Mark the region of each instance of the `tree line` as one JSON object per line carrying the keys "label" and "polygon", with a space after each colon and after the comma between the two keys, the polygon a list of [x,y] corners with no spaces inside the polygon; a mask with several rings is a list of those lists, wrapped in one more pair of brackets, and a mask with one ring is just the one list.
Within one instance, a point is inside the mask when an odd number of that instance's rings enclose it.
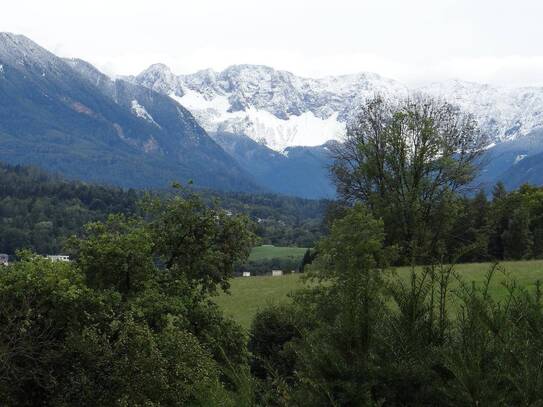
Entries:
{"label": "tree line", "polygon": [[494,187],[490,201],[484,191],[480,191],[474,198],[458,198],[454,212],[454,220],[451,224],[447,244],[447,250],[451,257],[466,262],[536,259],[541,259],[543,255],[543,188],[525,185],[514,191],[508,193],[501,182]]}
{"label": "tree line", "polygon": [[[76,181],[69,181],[57,176],[46,173],[34,167],[22,166],[12,166],[0,163],[0,253],[14,255],[17,250],[26,248],[41,254],[62,253],[66,240],[70,235],[80,233],[84,225],[92,221],[105,220],[110,213],[121,213],[129,216],[138,213],[139,209],[137,203],[145,193],[131,189],[125,190],[109,186],[94,185]],[[221,193],[210,191],[199,191],[207,205],[213,205],[216,201],[224,208],[235,214],[244,213],[250,217],[254,224],[255,231],[260,238],[262,244],[272,244],[280,246],[297,246],[308,247],[313,246],[323,233],[321,221],[327,202],[267,194]],[[153,191],[154,194],[167,196],[171,190]]]}

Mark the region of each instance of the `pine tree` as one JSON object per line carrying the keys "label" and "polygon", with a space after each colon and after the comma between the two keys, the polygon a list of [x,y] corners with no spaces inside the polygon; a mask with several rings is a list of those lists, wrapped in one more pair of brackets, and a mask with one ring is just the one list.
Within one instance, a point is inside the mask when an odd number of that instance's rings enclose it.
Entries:
{"label": "pine tree", "polygon": [[507,195],[507,191],[506,191],[504,183],[500,180],[494,187],[492,192],[493,200],[494,201],[496,201],[505,198]]}
{"label": "pine tree", "polygon": [[305,253],[300,266],[299,269],[300,272],[303,272],[305,268],[305,266],[312,263],[313,257],[311,254],[311,250],[308,248]]}
{"label": "pine tree", "polygon": [[504,257],[507,259],[523,259],[530,258],[532,254],[533,244],[533,237],[530,228],[530,214],[528,208],[521,206],[513,211],[508,227],[502,234],[502,239],[504,247]]}

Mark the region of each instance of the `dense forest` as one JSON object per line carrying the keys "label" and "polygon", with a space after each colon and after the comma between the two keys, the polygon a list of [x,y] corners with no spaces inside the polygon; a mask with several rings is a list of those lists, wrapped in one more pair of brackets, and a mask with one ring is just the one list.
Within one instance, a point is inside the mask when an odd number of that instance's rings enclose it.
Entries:
{"label": "dense forest", "polygon": [[[108,186],[103,186],[65,180],[60,177],[51,175],[33,167],[0,165],[0,253],[14,254],[17,249],[27,248],[41,254],[60,253],[63,249],[66,238],[81,232],[84,225],[92,221],[103,220],[111,213],[135,214],[139,209],[137,203],[145,193],[131,189],[125,190]],[[321,220],[326,208],[326,201],[315,201],[268,194],[255,195],[240,193],[220,193],[209,191],[200,191],[203,198],[208,205],[216,204],[235,213],[243,213],[248,215],[254,223],[255,232],[261,239],[262,244],[288,245],[308,247],[313,245],[323,233]],[[167,195],[171,191],[155,191],[155,193]]]}
{"label": "dense forest", "polygon": [[83,225],[92,221],[105,219],[108,213],[134,213],[139,194],[133,190],[124,191],[118,188],[91,185],[80,182],[69,182],[32,167],[0,165],[0,252],[12,255],[19,249],[27,248],[41,254],[51,254],[60,252],[67,237],[80,231]]}
{"label": "dense forest", "polygon": [[515,191],[507,192],[502,183],[498,183],[492,191],[490,201],[482,190],[472,198],[459,198],[451,215],[452,220],[446,241],[446,250],[450,258],[457,261],[470,262],[501,260],[543,259],[543,188],[525,185]]}
{"label": "dense forest", "polygon": [[[34,167],[0,165],[0,252],[13,255],[17,249],[27,248],[41,254],[61,253],[66,238],[82,231],[83,226],[89,222],[104,219],[111,213],[135,214],[138,210],[138,200],[143,197],[144,192],[64,180],[60,177],[48,174]],[[543,189],[526,185],[515,191],[508,192],[500,182],[490,191],[481,190],[474,195],[472,188],[466,194],[456,196],[442,222],[443,246],[449,260],[459,262],[530,259],[543,257]],[[261,244],[271,244],[282,246],[312,247],[327,230],[334,219],[343,213],[349,205],[323,200],[309,200],[272,194],[222,193],[211,191],[199,191],[205,202],[210,205],[215,204],[233,213],[247,214],[253,223],[254,230]],[[252,265],[251,271],[260,273],[269,267],[292,268],[294,264],[283,264],[278,261]]]}
{"label": "dense forest", "polygon": [[[471,188],[463,195],[457,195],[450,199],[446,211],[442,211],[438,222],[439,228],[436,233],[435,255],[441,260],[454,263],[536,259],[543,259],[543,187],[524,185],[513,191],[506,191],[504,184],[500,182],[489,193],[482,189],[475,194]],[[328,211],[332,219],[340,217],[348,211],[348,207],[340,206]],[[400,246],[402,242],[391,234],[386,237],[388,244]],[[409,265],[409,259],[400,256],[395,260],[395,265]]]}

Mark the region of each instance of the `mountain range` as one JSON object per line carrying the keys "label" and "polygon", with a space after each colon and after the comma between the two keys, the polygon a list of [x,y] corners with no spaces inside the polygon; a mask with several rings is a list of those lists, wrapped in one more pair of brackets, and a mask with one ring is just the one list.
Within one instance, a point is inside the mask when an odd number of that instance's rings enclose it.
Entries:
{"label": "mountain range", "polygon": [[543,185],[543,87],[507,88],[454,80],[413,87],[370,73],[326,77],[318,79],[300,77],[288,72],[258,65],[235,65],[219,72],[209,69],[186,75],[176,75],[164,64],[154,64],[136,76],[109,78],[84,60],[59,58],[23,36],[4,33],[0,35],[0,138],[4,162],[34,164],[74,178],[134,187],[161,187],[173,180],[184,182],[191,180],[199,187],[230,190],[266,191],[311,198],[334,197],[334,189],[328,177],[330,143],[341,142],[348,124],[363,101],[376,93],[395,100],[417,91],[446,99],[475,116],[481,128],[491,139],[478,183],[486,187],[502,179],[510,189],[526,182]]}
{"label": "mountain range", "polygon": [[312,79],[299,77],[285,71],[278,71],[266,66],[236,65],[219,72],[205,70],[189,75],[174,75],[168,67],[162,64],[154,64],[137,76],[126,79],[170,96],[189,109],[208,132],[227,131],[234,133],[243,133],[277,151],[296,145],[320,145],[331,139],[338,139],[345,133],[345,125],[363,101],[377,93],[387,98],[397,99],[418,92],[445,99],[474,115],[481,127],[494,142],[510,141],[527,134],[543,125],[543,88],[536,87],[508,88],[455,80],[432,83],[417,87],[409,87],[397,81],[369,73]]}
{"label": "mountain range", "polygon": [[190,112],[169,97],[139,85],[122,80],[112,80],[87,63],[79,60],[65,60],[54,55],[23,36],[0,33],[0,139],[2,151],[2,161],[13,164],[33,164],[69,177],[103,183],[116,184],[128,187],[164,187],[171,181],[187,182],[192,179],[197,185],[217,189],[254,190],[259,188],[254,179],[241,168],[200,126]]}

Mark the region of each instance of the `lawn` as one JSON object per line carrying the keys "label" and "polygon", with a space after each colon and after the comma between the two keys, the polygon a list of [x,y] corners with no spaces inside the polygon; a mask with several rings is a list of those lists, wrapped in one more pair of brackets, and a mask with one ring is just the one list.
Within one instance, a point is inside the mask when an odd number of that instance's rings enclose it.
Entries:
{"label": "lawn", "polygon": [[281,247],[270,245],[264,245],[253,248],[253,249],[249,257],[249,261],[254,261],[267,260],[277,258],[298,260],[301,261],[307,249],[306,248],[292,247]]}
{"label": "lawn", "polygon": [[[270,303],[277,303],[288,301],[288,294],[303,286],[300,279],[301,274],[290,274],[279,277],[264,276],[260,277],[240,277],[232,280],[230,294],[222,294],[215,299],[227,315],[232,317],[245,328],[249,328],[252,320],[258,309],[264,307]],[[543,260],[530,261],[506,262],[500,264],[521,286],[533,289],[537,280],[543,280]],[[477,284],[484,281],[485,274],[490,267],[490,263],[477,263],[475,264],[463,264],[456,267],[458,274],[467,282],[473,281]],[[493,281],[492,292],[495,298],[503,298],[506,292],[505,288],[501,284],[506,277],[498,273]],[[402,278],[407,278],[409,270],[405,268],[399,268],[396,273]],[[257,248],[259,257],[263,255],[260,251],[272,252],[276,249],[286,249],[277,247],[272,249],[265,249]],[[299,249],[303,255],[304,249]]]}

